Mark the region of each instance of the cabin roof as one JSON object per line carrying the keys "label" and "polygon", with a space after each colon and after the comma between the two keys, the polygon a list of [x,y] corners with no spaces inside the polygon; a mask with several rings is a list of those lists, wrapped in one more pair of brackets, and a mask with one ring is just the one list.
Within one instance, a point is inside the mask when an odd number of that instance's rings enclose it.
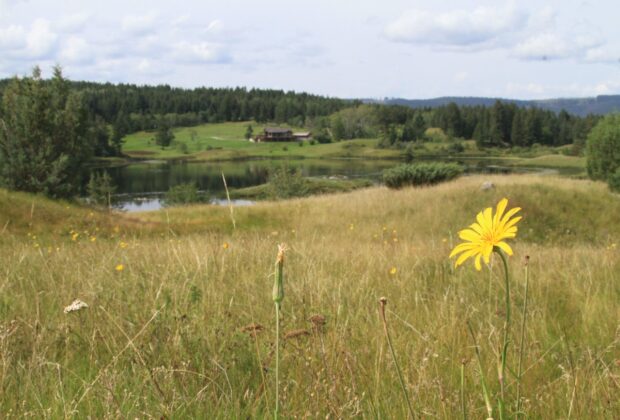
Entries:
{"label": "cabin roof", "polygon": [[283,128],[279,128],[269,127],[267,128],[265,128],[264,131],[266,133],[281,134],[285,133],[289,133],[292,131],[289,129]]}

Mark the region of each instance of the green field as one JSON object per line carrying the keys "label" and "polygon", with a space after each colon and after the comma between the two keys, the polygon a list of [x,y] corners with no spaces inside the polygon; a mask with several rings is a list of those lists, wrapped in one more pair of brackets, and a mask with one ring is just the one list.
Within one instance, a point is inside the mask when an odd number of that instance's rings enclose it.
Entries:
{"label": "green field", "polygon": [[[469,261],[457,270],[447,255],[458,241],[457,232],[472,223],[477,212],[507,196],[511,206],[522,206],[518,236],[510,242],[516,254],[511,259],[513,321],[506,386],[507,413],[514,419],[517,362],[524,295],[524,257],[530,255],[529,308],[523,354],[522,407],[526,418],[620,418],[620,339],[618,332],[620,289],[620,200],[604,184],[545,176],[471,176],[434,187],[390,190],[378,186],[346,193],[234,208],[235,229],[228,207],[192,206],[132,215],[100,212],[27,194],[0,191],[0,410],[3,418],[272,418],[275,393],[274,351],[275,347],[274,306],[271,298],[277,243],[287,243],[280,351],[280,411],[282,418],[407,418],[407,410],[379,316],[379,297],[386,297],[390,331],[408,395],[418,418],[487,418],[480,375],[466,321],[470,323],[480,348],[483,368],[494,407],[499,390],[496,363],[504,316],[504,288],[499,260],[478,273]],[[66,315],[62,310],[78,297],[89,307]],[[327,322],[319,330],[309,321],[313,315],[323,315]],[[497,188],[482,193],[480,183],[491,180]]]}
{"label": "green field", "polygon": [[[194,127],[172,129],[175,136],[175,144],[162,150],[154,141],[155,132],[139,132],[126,136],[122,151],[130,157],[156,159],[179,158],[188,158],[200,160],[228,160],[258,158],[325,158],[360,157],[385,158],[399,158],[400,152],[392,150],[375,150],[376,140],[372,139],[364,139],[328,144],[317,144],[311,145],[308,141],[300,142],[271,142],[253,143],[243,139],[248,122],[231,123],[208,124]],[[262,133],[264,126],[252,123],[255,134]],[[179,144],[185,144],[187,153],[182,152]],[[305,129],[292,127],[293,130],[305,131]]]}

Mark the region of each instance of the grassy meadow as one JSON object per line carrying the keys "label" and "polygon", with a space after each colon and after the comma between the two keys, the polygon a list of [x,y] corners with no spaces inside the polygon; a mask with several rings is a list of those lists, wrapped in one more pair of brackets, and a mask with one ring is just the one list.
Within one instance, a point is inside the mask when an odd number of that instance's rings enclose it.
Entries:
{"label": "grassy meadow", "polygon": [[[206,124],[193,127],[176,128],[172,130],[175,136],[175,144],[162,150],[153,140],[155,133],[142,131],[125,136],[122,152],[130,157],[156,159],[187,158],[206,161],[235,160],[257,158],[332,158],[355,157],[398,158],[401,153],[395,150],[375,150],[376,139],[357,139],[352,141],[326,144],[311,144],[307,141],[301,142],[269,142],[253,143],[245,140],[244,135],[248,124],[252,125],[255,134],[260,134],[266,126],[252,122],[229,122],[223,123]],[[292,127],[292,131],[308,131],[304,128]],[[182,143],[186,149],[186,154],[181,148]]]}
{"label": "grassy meadow", "polygon": [[[418,418],[487,418],[473,343],[466,326],[469,321],[478,342],[490,394],[498,395],[497,355],[502,335],[504,287],[499,259],[478,273],[470,260],[456,270],[448,255],[459,240],[457,232],[474,221],[477,212],[507,196],[510,206],[522,206],[518,237],[510,242],[516,254],[511,259],[513,323],[506,388],[509,413],[513,413],[516,393],[515,375],[524,297],[524,256],[530,255],[529,308],[523,355],[522,406],[527,418],[583,418],[612,419],[620,417],[620,197],[609,193],[605,184],[547,176],[469,176],[435,187],[395,190],[374,187],[341,194],[274,202],[234,209],[234,229],[228,207],[189,206],[139,214],[109,214],[25,194],[0,191],[0,406],[2,418],[257,418],[273,416],[275,328],[271,294],[277,244],[286,242],[280,352],[280,413],[283,418],[407,418],[407,408],[379,315],[379,297],[387,298],[386,317],[409,397]],[[89,307],[65,315],[63,309],[78,297]],[[492,181],[496,187],[488,192],[479,190],[483,181]],[[311,321],[316,314],[325,317],[325,325]]]}

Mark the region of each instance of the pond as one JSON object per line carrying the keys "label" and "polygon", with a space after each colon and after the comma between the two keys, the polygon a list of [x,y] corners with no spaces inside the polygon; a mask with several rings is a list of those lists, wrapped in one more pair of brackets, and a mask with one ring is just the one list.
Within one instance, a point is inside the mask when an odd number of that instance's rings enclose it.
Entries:
{"label": "pond", "polygon": [[[381,160],[305,160],[260,160],[220,162],[170,161],[147,161],[114,167],[92,169],[96,171],[107,170],[117,188],[113,201],[115,207],[129,211],[155,210],[161,208],[164,194],[173,186],[186,183],[194,183],[202,193],[208,196],[214,204],[226,204],[224,184],[222,178],[223,172],[229,189],[259,185],[266,182],[270,171],[284,166],[300,170],[304,177],[326,177],[367,178],[379,181],[383,170],[399,163],[395,161]],[[252,203],[244,200],[235,200],[235,205],[248,205]]]}
{"label": "pond", "polygon": [[[128,211],[137,211],[156,210],[162,207],[164,194],[173,186],[186,183],[194,183],[202,193],[209,197],[212,204],[226,204],[222,172],[229,188],[240,188],[262,184],[267,182],[269,171],[285,166],[300,170],[304,176],[317,177],[328,177],[365,178],[380,182],[382,171],[402,163],[395,160],[336,159],[328,160],[302,159],[304,160],[253,160],[221,162],[171,161],[144,161],[123,166],[93,169],[93,171],[107,171],[117,188],[112,204],[117,208]],[[515,170],[492,161],[474,159],[458,162],[464,165],[468,173],[508,173]],[[235,205],[249,205],[253,203],[245,200],[235,200]]]}

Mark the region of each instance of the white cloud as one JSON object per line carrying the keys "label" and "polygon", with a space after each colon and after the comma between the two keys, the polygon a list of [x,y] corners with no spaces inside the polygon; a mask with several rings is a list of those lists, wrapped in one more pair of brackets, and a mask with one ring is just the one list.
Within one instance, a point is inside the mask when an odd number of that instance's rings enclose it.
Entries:
{"label": "white cloud", "polygon": [[557,34],[551,33],[544,33],[533,36],[516,45],[514,52],[516,56],[523,59],[540,60],[547,60],[568,58],[574,54],[574,46]]}
{"label": "white cloud", "polygon": [[456,73],[455,73],[453,77],[453,80],[458,83],[461,83],[467,80],[468,76],[469,76],[467,72],[465,71],[460,71]]}
{"label": "white cloud", "polygon": [[209,24],[206,29],[206,32],[216,33],[216,34],[221,32],[223,28],[223,23],[219,20],[214,20],[209,23]]}
{"label": "white cloud", "polygon": [[50,22],[44,19],[38,19],[34,21],[26,39],[27,45],[27,49],[26,53],[28,57],[37,59],[48,58],[51,56],[55,47],[58,36],[56,33],[52,32]]}
{"label": "white cloud", "polygon": [[578,59],[584,59],[591,51],[599,48],[604,43],[593,35],[584,33],[580,34],[560,34],[556,32],[546,32],[531,36],[515,46],[514,51],[515,56],[521,59],[530,60],[552,60],[573,58]]}
{"label": "white cloud", "polygon": [[150,32],[155,32],[157,25],[157,16],[154,12],[143,15],[137,15],[125,16],[122,21],[122,29],[125,31],[134,35],[142,35],[146,34]]}
{"label": "white cloud", "polygon": [[26,32],[22,26],[15,25],[11,25],[5,28],[0,28],[0,50],[10,50],[22,48],[26,45],[25,44]]}
{"label": "white cloud", "polygon": [[230,61],[230,57],[219,45],[207,42],[195,43],[184,42],[183,41],[174,45],[174,53],[173,55],[177,60],[188,63],[224,63]]}
{"label": "white cloud", "polygon": [[27,30],[22,26],[18,25],[11,25],[5,28],[0,28],[0,50],[7,56],[17,59],[36,59],[41,60],[51,58],[55,51],[58,39],[58,35],[52,31],[50,22],[44,19],[36,19]]}
{"label": "white cloud", "polygon": [[603,63],[616,64],[620,63],[620,47],[616,47],[605,45],[595,48],[591,49],[586,52],[584,57],[584,61],[590,63]]}
{"label": "white cloud", "polygon": [[75,36],[71,36],[64,42],[59,54],[59,57],[62,63],[86,64],[92,62],[94,58],[94,49],[85,39]]}
{"label": "white cloud", "polygon": [[434,13],[422,10],[411,10],[395,21],[387,25],[384,32],[388,39],[393,41],[461,48],[466,47],[492,43],[499,38],[520,30],[527,24],[528,14],[515,8],[495,8],[479,7],[470,11],[462,10],[457,10],[441,13]]}
{"label": "white cloud", "polygon": [[60,32],[65,33],[77,33],[83,31],[91,17],[89,13],[78,13],[64,16],[57,22],[56,26]]}

